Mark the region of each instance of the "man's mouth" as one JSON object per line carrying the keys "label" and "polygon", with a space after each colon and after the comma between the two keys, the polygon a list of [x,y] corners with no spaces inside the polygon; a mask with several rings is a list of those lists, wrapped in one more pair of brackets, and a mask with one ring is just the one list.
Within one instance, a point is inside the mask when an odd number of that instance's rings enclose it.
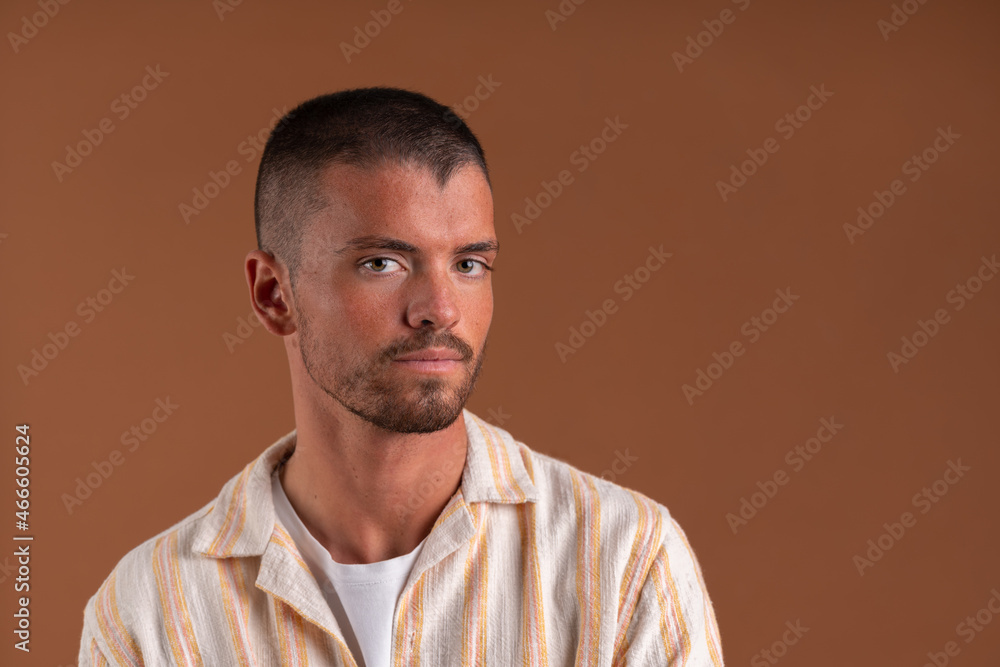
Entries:
{"label": "man's mouth", "polygon": [[393,362],[410,370],[428,373],[445,373],[453,370],[461,365],[462,355],[457,351],[447,348],[428,348],[399,356]]}

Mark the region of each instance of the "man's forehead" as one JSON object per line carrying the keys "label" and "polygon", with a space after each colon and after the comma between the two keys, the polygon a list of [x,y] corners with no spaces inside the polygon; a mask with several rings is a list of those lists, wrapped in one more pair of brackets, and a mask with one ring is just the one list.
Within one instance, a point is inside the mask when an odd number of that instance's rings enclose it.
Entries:
{"label": "man's forehead", "polygon": [[359,239],[380,237],[401,239],[413,245],[465,244],[495,238],[493,223],[493,202],[488,183],[477,165],[465,165],[456,170],[442,187],[429,167],[393,163],[384,167],[368,168],[339,164],[330,166],[320,175],[319,192],[326,206],[313,217],[311,235],[315,240],[342,247]]}
{"label": "man's forehead", "polygon": [[383,164],[366,166],[336,162],[325,167],[319,174],[319,189],[324,193],[335,194],[342,198],[368,201],[371,195],[392,193],[396,197],[404,197],[424,199],[443,199],[491,192],[482,168],[474,164],[464,164],[454,169],[444,184],[440,183],[437,175],[431,167],[411,161],[403,162],[391,160]]}

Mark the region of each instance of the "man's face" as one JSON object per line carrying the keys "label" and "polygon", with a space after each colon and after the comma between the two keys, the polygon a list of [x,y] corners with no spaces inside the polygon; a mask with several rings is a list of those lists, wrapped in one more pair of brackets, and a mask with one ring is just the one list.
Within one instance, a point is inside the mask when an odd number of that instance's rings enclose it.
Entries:
{"label": "man's face", "polygon": [[[298,343],[305,369],[316,386],[357,416],[385,430],[403,433],[429,433],[445,428],[457,419],[471,394],[482,365],[493,306],[490,270],[497,253],[492,197],[484,175],[477,166],[466,166],[455,172],[442,190],[429,168],[396,164],[372,170],[337,164],[324,171],[320,187],[329,205],[307,224],[303,234],[302,259],[294,290]],[[424,360],[400,359],[414,356],[430,357]]]}

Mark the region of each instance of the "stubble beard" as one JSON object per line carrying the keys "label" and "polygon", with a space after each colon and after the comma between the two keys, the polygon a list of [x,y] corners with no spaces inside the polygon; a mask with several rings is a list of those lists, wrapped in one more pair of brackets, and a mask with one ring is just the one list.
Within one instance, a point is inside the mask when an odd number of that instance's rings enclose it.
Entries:
{"label": "stubble beard", "polygon": [[[299,323],[299,346],[304,366],[312,380],[326,393],[355,415],[381,429],[397,433],[432,433],[450,426],[460,415],[473,391],[485,358],[486,340],[478,354],[466,343],[450,332],[435,332],[429,328],[418,329],[413,338],[390,345],[375,355],[374,359],[354,358],[342,368],[320,361],[331,358],[325,351],[324,341],[316,333],[308,316],[303,313]],[[445,347],[459,352],[465,373],[453,389],[455,381],[448,377],[425,376],[391,368],[397,356],[429,347]]]}

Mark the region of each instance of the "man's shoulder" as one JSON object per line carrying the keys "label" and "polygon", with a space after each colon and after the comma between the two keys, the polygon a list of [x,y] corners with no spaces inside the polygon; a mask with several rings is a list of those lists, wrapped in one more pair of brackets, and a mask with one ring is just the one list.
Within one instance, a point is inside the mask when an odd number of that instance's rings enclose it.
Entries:
{"label": "man's shoulder", "polygon": [[137,545],[122,556],[87,604],[87,614],[93,612],[95,606],[113,601],[116,608],[127,610],[129,599],[155,599],[166,575],[182,569],[190,575],[212,564],[212,555],[229,555],[240,537],[255,544],[261,541],[258,534],[266,531],[265,542],[272,530],[262,504],[261,494],[270,494],[269,467],[290,441],[294,431],[268,448],[228,480],[214,498],[192,513]]}
{"label": "man's shoulder", "polygon": [[113,568],[112,572],[131,571],[137,568],[148,568],[157,547],[167,542],[171,543],[179,553],[190,551],[195,538],[206,519],[214,510],[218,500],[214,498],[200,508],[169,527],[143,541],[125,554]]}
{"label": "man's shoulder", "polygon": [[127,553],[115,567],[115,571],[129,571],[134,568],[147,569],[157,549],[169,543],[169,551],[179,557],[193,556],[199,554],[222,556],[246,554],[232,553],[241,537],[246,542],[253,542],[252,548],[269,539],[273,525],[273,516],[267,511],[271,490],[270,477],[277,462],[294,442],[295,430],[281,437],[228,479],[214,497],[199,509],[157,534],[147,539]]}
{"label": "man's shoulder", "polygon": [[129,596],[142,595],[156,587],[154,562],[159,557],[157,552],[168,546],[170,552],[177,555],[190,554],[195,538],[204,521],[214,510],[218,499],[213,499],[202,507],[171,526],[134,547],[121,557],[87,604],[89,610],[100,597],[115,596],[119,604],[126,602]]}
{"label": "man's shoulder", "polygon": [[[579,509],[598,508],[613,521],[619,514],[624,516],[653,511],[669,518],[669,511],[665,506],[642,493],[606,478],[610,474],[616,479],[623,474],[638,460],[627,447],[616,449],[608,470],[599,475],[586,471],[563,459],[545,453],[515,436],[504,428],[471,415],[476,423],[491,435],[490,442],[500,443],[499,452],[510,456],[510,461],[492,463],[493,476],[503,478],[498,484],[510,485],[510,480],[530,480],[529,489],[519,489],[515,496],[537,497],[540,508],[554,503],[564,510],[567,503],[584,505]],[[498,458],[494,453],[490,458]]]}
{"label": "man's shoulder", "polygon": [[154,631],[160,625],[161,605],[154,602],[159,599],[162,574],[178,567],[177,558],[171,559],[168,554],[190,554],[193,540],[205,518],[212,513],[216,503],[215,499],[168,528],[142,542],[123,555],[86,604],[84,610],[84,626],[82,651],[91,651],[89,643],[93,641],[100,650],[108,655],[108,641],[123,643],[137,656],[142,655],[135,642],[145,633]]}
{"label": "man's shoulder", "polygon": [[693,590],[700,576],[684,532],[666,505],[641,492],[584,470],[555,456],[540,453],[519,440],[516,445],[535,487],[534,532],[546,561],[562,567],[567,563],[575,563],[578,571],[598,572],[623,590],[628,589],[633,596],[654,569],[669,562],[671,575],[686,590]]}
{"label": "man's shoulder", "polygon": [[[667,506],[643,493],[596,474],[585,471],[569,462],[552,455],[540,452],[517,440],[517,446],[539,494],[540,509],[554,516],[574,516],[578,523],[600,521],[602,532],[624,534],[647,530],[662,537],[673,528],[674,521]],[[627,466],[635,462],[626,448],[615,452],[615,462]]]}

